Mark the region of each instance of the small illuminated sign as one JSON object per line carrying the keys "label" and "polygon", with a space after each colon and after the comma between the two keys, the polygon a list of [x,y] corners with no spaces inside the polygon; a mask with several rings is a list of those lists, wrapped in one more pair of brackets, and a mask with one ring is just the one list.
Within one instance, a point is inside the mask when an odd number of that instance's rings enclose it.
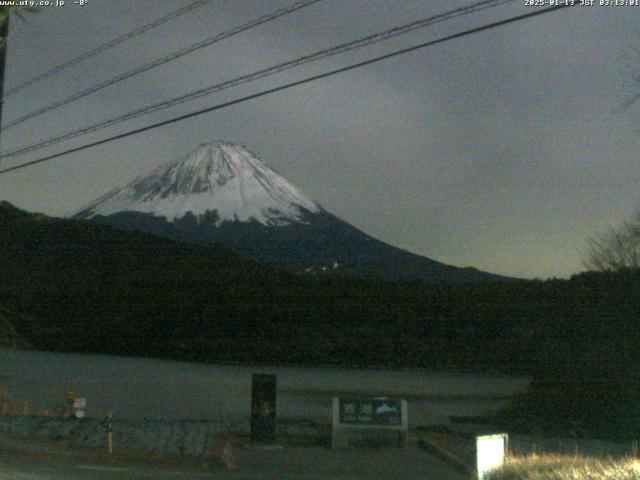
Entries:
{"label": "small illuminated sign", "polygon": [[489,471],[497,468],[503,465],[507,449],[508,434],[498,434],[494,435],[476,436],[477,460],[477,464],[478,480],[484,480],[485,476]]}
{"label": "small illuminated sign", "polygon": [[402,409],[400,400],[393,400],[385,398],[374,398],[372,399],[340,399],[340,423],[345,424],[368,425],[390,425],[397,426],[401,425],[401,411]]}

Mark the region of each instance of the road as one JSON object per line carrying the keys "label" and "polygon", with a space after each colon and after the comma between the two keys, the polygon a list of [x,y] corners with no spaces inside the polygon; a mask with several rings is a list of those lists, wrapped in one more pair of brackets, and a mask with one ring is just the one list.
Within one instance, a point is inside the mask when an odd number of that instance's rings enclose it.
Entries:
{"label": "road", "polygon": [[293,480],[419,480],[465,480],[466,476],[419,448],[393,449],[356,449],[344,451],[333,451],[324,448],[306,447],[286,447],[276,451],[245,449],[237,452],[237,470],[229,471],[219,467],[182,469],[176,466],[154,465],[141,466],[111,465],[100,462],[92,462],[82,458],[71,458],[59,459],[43,457],[31,458],[23,456],[14,456],[6,452],[0,456],[0,480],[82,480],[207,479],[216,480],[220,479]]}

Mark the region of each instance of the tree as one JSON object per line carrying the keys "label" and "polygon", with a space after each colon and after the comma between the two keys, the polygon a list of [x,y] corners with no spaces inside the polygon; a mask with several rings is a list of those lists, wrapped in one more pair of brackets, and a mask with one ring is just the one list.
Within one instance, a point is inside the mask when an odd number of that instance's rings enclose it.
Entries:
{"label": "tree", "polygon": [[0,6],[0,23],[5,21],[7,17],[11,14],[17,14],[21,19],[25,19],[24,18],[21,13],[28,12],[33,12],[37,11],[37,7],[21,6]]}
{"label": "tree", "polygon": [[640,209],[638,209],[631,219],[625,222],[619,227],[612,228],[606,232],[591,238],[588,242],[587,258],[584,263],[587,268],[600,271],[617,271],[631,269],[640,269]]}
{"label": "tree", "polygon": [[[640,269],[640,207],[630,220],[625,222],[620,226],[609,230],[588,240],[588,247],[584,265],[591,270],[602,271],[617,271],[633,269]],[[640,104],[640,48],[634,44],[631,56],[625,55],[625,59],[629,62],[627,74],[630,81],[627,85],[630,89],[628,95],[628,100],[621,105],[617,110],[621,112]]]}
{"label": "tree", "polygon": [[0,33],[0,47],[3,47],[7,40],[9,33],[8,28],[8,24],[9,16],[12,14],[16,15],[19,18],[24,21],[25,19],[22,14],[25,12],[35,12],[38,10],[34,7],[22,6],[23,7],[15,6],[0,6],[0,25],[2,26],[2,30]]}

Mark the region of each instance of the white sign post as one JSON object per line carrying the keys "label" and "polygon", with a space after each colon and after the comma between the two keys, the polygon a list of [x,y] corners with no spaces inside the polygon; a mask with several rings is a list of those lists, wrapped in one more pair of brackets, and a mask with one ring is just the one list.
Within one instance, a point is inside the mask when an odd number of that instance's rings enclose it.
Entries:
{"label": "white sign post", "polygon": [[503,465],[507,451],[508,445],[508,434],[496,434],[494,435],[486,435],[476,437],[477,464],[478,480],[484,480],[486,473]]}

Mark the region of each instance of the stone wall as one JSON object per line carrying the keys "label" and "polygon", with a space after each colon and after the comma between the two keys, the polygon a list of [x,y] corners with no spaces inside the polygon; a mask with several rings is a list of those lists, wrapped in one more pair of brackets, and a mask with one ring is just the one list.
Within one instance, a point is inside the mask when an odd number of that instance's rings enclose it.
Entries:
{"label": "stone wall", "polygon": [[[231,433],[240,436],[248,437],[249,425],[227,425],[217,422],[202,420],[160,420],[156,419],[122,420],[113,419],[112,423],[113,427],[113,448],[126,450],[198,457],[211,455],[218,444],[222,435]],[[16,416],[12,417],[0,417],[0,432],[23,436],[59,440],[74,448],[105,448],[107,444],[107,434],[100,419],[58,419],[33,416]],[[325,430],[309,420],[280,420],[277,427],[278,442],[300,444],[321,444],[327,442]]]}

